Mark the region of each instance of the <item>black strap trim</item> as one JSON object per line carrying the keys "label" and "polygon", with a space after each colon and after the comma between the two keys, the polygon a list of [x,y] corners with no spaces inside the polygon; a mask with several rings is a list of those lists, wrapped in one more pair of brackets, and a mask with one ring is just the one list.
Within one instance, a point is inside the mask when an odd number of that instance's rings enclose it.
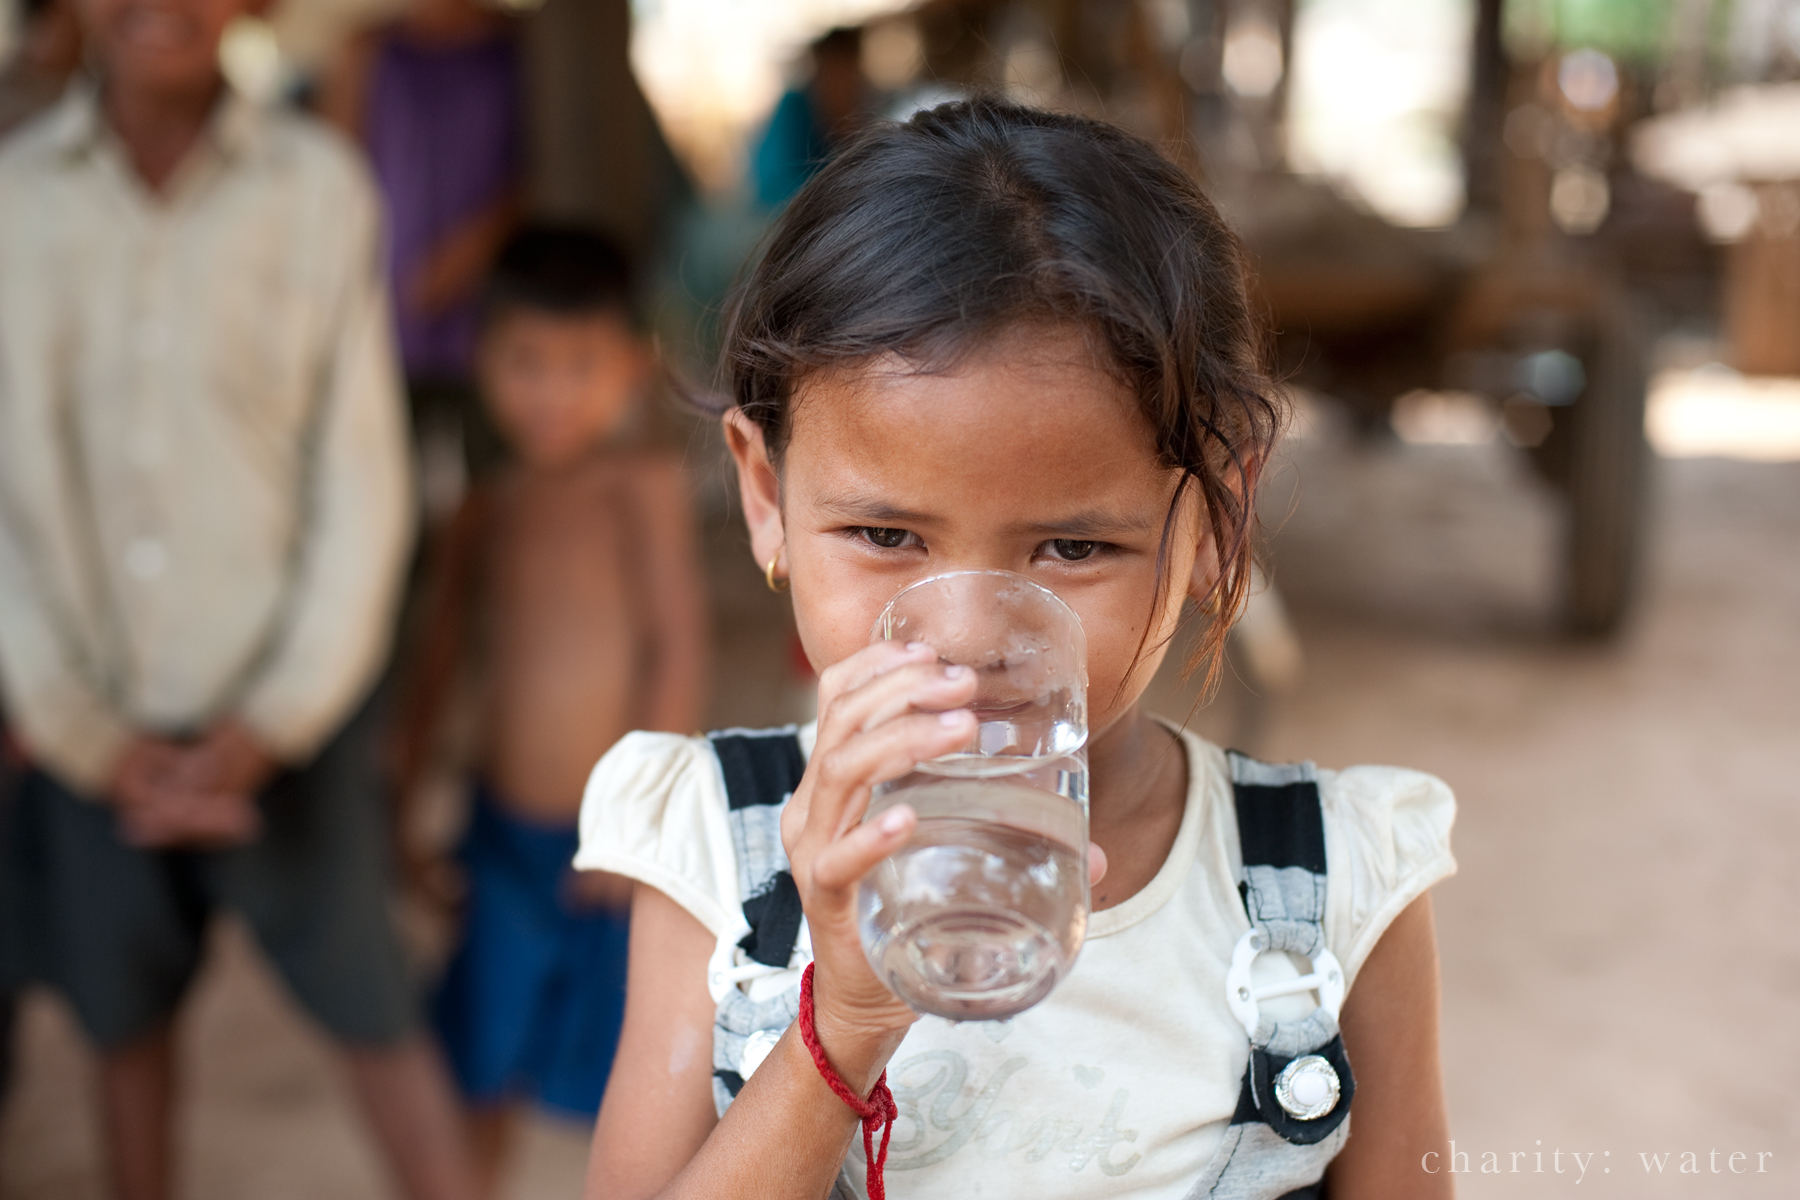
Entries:
{"label": "black strap trim", "polygon": [[1298,867],[1320,874],[1326,873],[1325,841],[1321,801],[1315,781],[1300,781],[1288,784],[1274,785],[1234,783],[1234,797],[1243,865],[1247,866]]}
{"label": "black strap trim", "polygon": [[712,734],[709,738],[720,763],[730,808],[735,810],[758,805],[779,805],[794,791],[804,774],[805,764],[796,735],[786,732],[770,734]]}
{"label": "black strap trim", "polygon": [[[780,806],[792,793],[804,775],[805,763],[796,734],[786,731],[763,733],[730,733],[709,735],[721,767],[730,808],[735,811],[757,806]],[[742,911],[751,931],[738,943],[753,960],[774,967],[787,968],[799,934],[804,912],[791,873],[781,870],[763,892],[742,902]]]}
{"label": "black strap trim", "polygon": [[1252,1049],[1252,1061],[1248,1063],[1240,1085],[1240,1094],[1229,1124],[1236,1125],[1259,1123],[1262,1119],[1258,1106],[1253,1082],[1255,1049]]}
{"label": "black strap trim", "polygon": [[1348,1117],[1356,1086],[1341,1036],[1336,1036],[1323,1046],[1302,1052],[1298,1057],[1316,1055],[1327,1060],[1337,1073],[1340,1089],[1338,1102],[1331,1112],[1311,1120],[1300,1120],[1281,1107],[1274,1094],[1273,1081],[1294,1058],[1272,1054],[1253,1046],[1230,1124],[1265,1123],[1284,1140],[1297,1145],[1313,1145],[1328,1136]]}
{"label": "black strap trim", "polygon": [[803,915],[803,907],[790,871],[776,873],[768,890],[743,902],[743,913],[751,931],[738,943],[752,959],[765,965],[787,968],[797,940]]}

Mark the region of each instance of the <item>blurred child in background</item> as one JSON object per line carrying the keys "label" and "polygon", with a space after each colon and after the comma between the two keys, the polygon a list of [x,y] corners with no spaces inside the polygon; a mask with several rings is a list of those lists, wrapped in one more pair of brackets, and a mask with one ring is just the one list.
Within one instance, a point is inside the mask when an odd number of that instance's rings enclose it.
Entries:
{"label": "blurred child in background", "polygon": [[366,147],[388,211],[390,271],[399,341],[414,417],[426,437],[445,431],[473,441],[472,460],[484,465],[497,449],[485,443],[470,378],[478,324],[478,294],[496,255],[519,222],[524,158],[523,84],[513,20],[492,4],[469,0],[415,0],[392,22],[351,40],[328,75],[321,97],[321,113]]}
{"label": "blurred child in background", "polygon": [[590,1120],[598,1110],[622,1020],[629,886],[612,876],[580,877],[570,870],[583,787],[592,762],[630,728],[692,730],[701,712],[704,608],[686,483],[673,457],[629,446],[621,436],[651,379],[652,358],[632,323],[626,260],[610,241],[583,231],[542,227],[521,231],[501,253],[488,289],[477,363],[483,399],[512,460],[468,495],[434,559],[424,640],[412,678],[400,754],[403,778],[418,780],[456,677],[466,664],[476,668],[479,720],[472,813],[460,855],[467,879],[464,930],[438,999],[439,1029],[472,1111],[472,1144],[491,1194],[503,1157],[515,1102],[529,1098]]}

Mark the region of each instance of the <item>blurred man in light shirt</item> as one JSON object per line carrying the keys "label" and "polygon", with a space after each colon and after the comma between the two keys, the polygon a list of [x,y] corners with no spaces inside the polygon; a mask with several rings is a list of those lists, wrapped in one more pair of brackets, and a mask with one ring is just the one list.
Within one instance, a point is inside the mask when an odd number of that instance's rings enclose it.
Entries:
{"label": "blurred man in light shirt", "polygon": [[170,1185],[171,1019],[198,966],[209,915],[226,906],[241,913],[303,1006],[336,1038],[406,1192],[420,1200],[472,1195],[443,1070],[419,1030],[412,988],[387,906],[386,807],[367,698],[385,657],[412,524],[406,441],[382,278],[377,203],[351,148],[302,117],[259,108],[230,92],[216,65],[221,31],[255,0],[77,0],[98,73],[0,147],[0,681],[9,718],[32,766],[17,795],[8,877],[12,926],[27,973],[64,993],[101,1053],[101,1094],[115,1190],[121,1197],[166,1197]]}

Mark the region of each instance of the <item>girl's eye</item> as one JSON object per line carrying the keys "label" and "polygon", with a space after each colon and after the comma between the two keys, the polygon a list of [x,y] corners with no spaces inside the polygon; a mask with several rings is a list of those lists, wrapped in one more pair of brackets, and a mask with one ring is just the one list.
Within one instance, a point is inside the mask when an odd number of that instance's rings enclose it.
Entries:
{"label": "girl's eye", "polygon": [[1066,539],[1055,539],[1050,544],[1058,557],[1066,561],[1082,561],[1092,556],[1100,544],[1094,541]]}
{"label": "girl's eye", "polygon": [[860,532],[865,539],[875,546],[890,549],[901,547],[910,535],[907,530],[896,528],[865,527]]}

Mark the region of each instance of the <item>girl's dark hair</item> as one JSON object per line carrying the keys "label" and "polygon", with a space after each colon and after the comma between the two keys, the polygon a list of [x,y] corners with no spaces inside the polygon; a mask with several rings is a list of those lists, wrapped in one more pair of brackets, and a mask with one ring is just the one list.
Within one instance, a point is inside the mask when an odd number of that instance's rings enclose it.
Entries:
{"label": "girl's dark hair", "polygon": [[[808,374],[894,353],[927,370],[944,369],[979,344],[1022,320],[1066,321],[1088,329],[1111,358],[1110,367],[1136,395],[1163,463],[1182,476],[1163,531],[1163,561],[1182,496],[1190,486],[1201,494],[1222,568],[1206,607],[1214,612],[1189,667],[1208,660],[1212,681],[1225,632],[1250,587],[1254,489],[1286,413],[1263,363],[1263,332],[1247,298],[1244,260],[1238,240],[1194,181],[1146,142],[1102,122],[978,98],[922,111],[904,123],[877,123],[828,164],[795,196],[729,310],[721,364],[732,401],[760,427],[776,463],[786,445],[795,389]],[[1171,583],[1159,569],[1158,606]]]}

